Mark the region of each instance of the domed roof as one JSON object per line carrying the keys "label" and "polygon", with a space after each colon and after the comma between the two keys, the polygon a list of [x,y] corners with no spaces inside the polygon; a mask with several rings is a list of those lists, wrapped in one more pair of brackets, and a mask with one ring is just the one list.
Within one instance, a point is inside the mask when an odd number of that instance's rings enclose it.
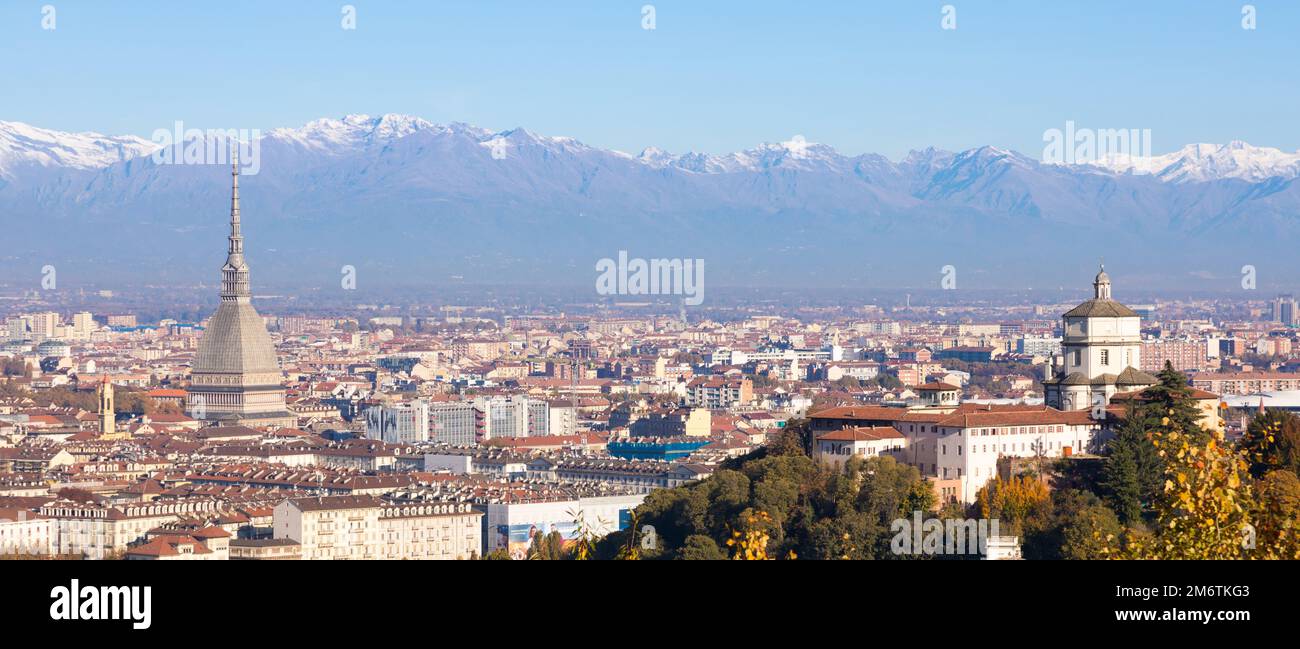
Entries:
{"label": "domed roof", "polygon": [[1065,313],[1063,317],[1141,317],[1136,312],[1126,306],[1115,301],[1111,297],[1111,280],[1102,265],[1093,283],[1094,291],[1094,298],[1085,302]]}
{"label": "domed roof", "polygon": [[1130,308],[1116,301],[1107,299],[1093,299],[1085,302],[1065,313],[1064,317],[1141,317]]}
{"label": "domed roof", "polygon": [[256,373],[280,371],[273,344],[262,320],[251,305],[232,302],[223,302],[209,322],[199,346],[192,369],[192,373]]}

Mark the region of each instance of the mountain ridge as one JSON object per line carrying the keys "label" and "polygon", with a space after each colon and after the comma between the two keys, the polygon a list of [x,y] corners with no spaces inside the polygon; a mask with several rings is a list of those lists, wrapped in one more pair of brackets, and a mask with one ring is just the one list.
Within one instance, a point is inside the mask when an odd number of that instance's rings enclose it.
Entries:
{"label": "mountain ridge", "polygon": [[[1021,153],[990,145],[954,152],[927,146],[894,161],[873,153],[849,156],[799,137],[728,154],[670,153],[650,147],[635,155],[588,146],[573,138],[540,135],[523,128],[493,131],[462,123],[439,125],[407,114],[316,119],[297,129],[272,129],[259,141],[260,169],[241,184],[253,274],[300,275],[304,263],[314,268],[303,281],[325,283],[343,263],[372,269],[379,275],[473,276],[496,280],[585,277],[594,259],[632,248],[635,255],[708,258],[714,278],[761,283],[797,276],[813,282],[829,273],[853,282],[904,283],[945,264],[965,264],[976,278],[1008,282],[1031,276],[1056,283],[1069,276],[1068,265],[1131,256],[1135,270],[1164,273],[1170,282],[1189,282],[1186,273],[1230,275],[1230,264],[1293,265],[1284,243],[1300,226],[1300,188],[1288,153],[1236,142],[1216,148],[1193,145],[1178,159],[1085,165],[1048,165]],[[0,200],[17,248],[0,266],[21,269],[46,259],[70,265],[114,264],[114,272],[202,278],[212,261],[193,253],[221,251],[229,199],[229,171],[208,165],[167,165],[152,160],[151,141],[81,133],[63,142],[54,131],[0,122]],[[1215,250],[1238,241],[1258,259],[1227,262]],[[49,237],[50,226],[67,236]]]}

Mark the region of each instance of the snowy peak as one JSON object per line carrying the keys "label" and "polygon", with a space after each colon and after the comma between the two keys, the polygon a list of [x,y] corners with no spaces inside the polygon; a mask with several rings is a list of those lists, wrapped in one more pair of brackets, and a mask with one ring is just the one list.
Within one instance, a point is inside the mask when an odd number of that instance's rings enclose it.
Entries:
{"label": "snowy peak", "polygon": [[108,136],[93,132],[71,133],[44,129],[17,122],[0,121],[0,174],[20,164],[80,169],[96,169],[151,153],[158,148],[157,144],[135,136]]}
{"label": "snowy peak", "polygon": [[[378,116],[351,114],[338,118],[319,118],[297,128],[277,128],[266,134],[268,140],[302,152],[336,158],[366,152],[377,152],[395,142],[414,136],[439,139],[447,138],[482,147],[496,156],[509,156],[510,149],[539,151],[538,163],[553,153],[592,159],[607,155],[634,161],[656,170],[668,169],[695,174],[765,173],[783,171],[853,174],[863,179],[877,180],[899,174],[922,179],[963,168],[978,174],[983,169],[1038,168],[1042,163],[1020,153],[988,145],[954,153],[933,148],[911,151],[897,164],[877,155],[844,156],[828,145],[812,142],[799,135],[733,153],[715,154],[692,152],[676,154],[651,146],[634,156],[587,146],[575,138],[540,135],[521,127],[498,132],[459,122],[436,124],[415,116],[391,113]],[[1285,152],[1275,148],[1254,146],[1239,140],[1225,144],[1192,143],[1172,153],[1150,157],[1112,156],[1092,165],[1060,165],[1056,173],[1147,175],[1169,184],[1234,179],[1255,183],[1274,178],[1300,178],[1300,152]],[[15,122],[0,121],[0,174],[13,179],[19,168],[95,170],[152,153],[159,145],[139,137],[59,132]]]}
{"label": "snowy peak", "polygon": [[1294,178],[1300,175],[1300,152],[1288,153],[1272,147],[1256,147],[1238,139],[1223,145],[1202,143],[1187,145],[1175,152],[1159,156],[1111,156],[1096,165],[1116,173],[1141,174],[1153,175],[1163,181],[1172,183],[1201,182],[1230,178],[1256,183],[1271,178]]}
{"label": "snowy peak", "polygon": [[340,119],[324,118],[314,120],[297,129],[279,128],[272,130],[268,137],[298,144],[308,149],[330,152],[339,152],[393,141],[420,131],[438,128],[433,124],[420,118],[405,115],[389,114],[377,117],[361,114],[349,114]]}
{"label": "snowy peak", "polygon": [[777,168],[788,168],[809,170],[820,169],[844,170],[851,167],[851,160],[826,145],[807,141],[803,136],[797,135],[788,140],[777,143],[764,143],[753,148],[738,152],[716,155],[693,152],[679,155],[675,155],[654,147],[647,148],[635,159],[654,168],[670,167],[694,173],[708,174],[748,172],[760,172]]}

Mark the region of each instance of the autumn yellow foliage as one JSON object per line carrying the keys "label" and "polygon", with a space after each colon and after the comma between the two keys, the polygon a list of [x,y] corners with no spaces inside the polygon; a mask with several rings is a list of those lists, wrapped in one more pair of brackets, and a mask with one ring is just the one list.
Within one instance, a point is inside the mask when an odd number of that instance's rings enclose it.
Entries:
{"label": "autumn yellow foliage", "polygon": [[[1107,538],[1106,554],[1114,558],[1139,559],[1176,559],[1199,560],[1295,558],[1295,542],[1279,543],[1278,526],[1265,501],[1257,501],[1249,472],[1247,453],[1225,442],[1222,432],[1212,431],[1209,439],[1201,444],[1172,425],[1166,416],[1152,434],[1153,443],[1165,464],[1163,491],[1155,502],[1155,528],[1150,535],[1128,534],[1126,539]],[[1261,537],[1257,528],[1262,525],[1267,528],[1268,537]]]}
{"label": "autumn yellow foliage", "polygon": [[725,543],[733,549],[732,560],[770,560],[766,550],[770,539],[767,529],[772,523],[772,519],[764,510],[746,515],[745,524],[741,530],[732,530],[732,535]]}

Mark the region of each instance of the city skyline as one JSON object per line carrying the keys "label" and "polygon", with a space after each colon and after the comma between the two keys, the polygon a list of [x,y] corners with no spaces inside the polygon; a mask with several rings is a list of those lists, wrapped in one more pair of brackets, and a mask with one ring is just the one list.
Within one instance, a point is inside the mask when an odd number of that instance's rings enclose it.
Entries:
{"label": "city skyline", "polygon": [[[266,617],[292,639],[370,629],[393,644],[486,620],[488,633],[578,620],[582,631],[662,620],[685,583],[661,578],[640,607],[636,562],[659,561],[699,578],[698,562],[727,561],[738,575],[701,582],[741,605],[709,608],[720,627],[755,627],[753,597],[792,591],[759,562],[834,563],[836,574],[890,585],[853,612],[896,628],[942,629],[956,611],[971,638],[1082,629],[1232,632],[1236,639],[1285,622],[1300,544],[1300,139],[1294,127],[1300,3],[1215,1],[833,0],[809,5],[780,0],[485,0],[233,0],[210,2],[46,0],[0,5],[0,85],[0,417],[1,620],[57,637],[186,637]],[[542,582],[537,561],[605,561],[621,575],[613,590],[571,565],[558,588]],[[621,605],[573,617],[592,588],[610,590]]]}

